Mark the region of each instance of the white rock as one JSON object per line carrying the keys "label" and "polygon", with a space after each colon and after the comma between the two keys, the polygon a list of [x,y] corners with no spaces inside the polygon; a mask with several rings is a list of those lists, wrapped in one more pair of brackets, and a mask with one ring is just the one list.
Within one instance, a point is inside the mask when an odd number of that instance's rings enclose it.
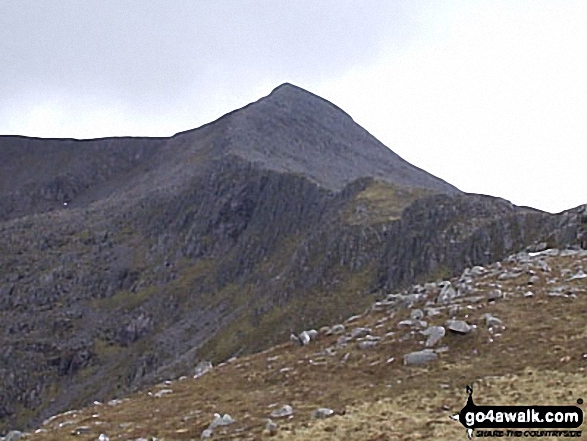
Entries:
{"label": "white rock", "polygon": [[194,378],[198,378],[210,371],[213,367],[211,362],[209,361],[202,361],[195,367],[194,372]]}
{"label": "white rock", "polygon": [[303,331],[303,332],[299,334],[299,339],[302,345],[307,345],[311,340],[310,334],[306,331]]}
{"label": "white rock", "polygon": [[289,405],[284,405],[284,406],[271,412],[270,415],[273,418],[284,418],[293,415],[293,408]]}
{"label": "white rock", "polygon": [[173,390],[169,389],[162,389],[153,395],[154,397],[159,398],[163,397],[163,396],[168,394],[173,393]]}
{"label": "white rock", "polygon": [[328,418],[334,415],[334,410],[333,410],[329,408],[318,408],[312,412],[311,417],[317,419],[323,419]]}

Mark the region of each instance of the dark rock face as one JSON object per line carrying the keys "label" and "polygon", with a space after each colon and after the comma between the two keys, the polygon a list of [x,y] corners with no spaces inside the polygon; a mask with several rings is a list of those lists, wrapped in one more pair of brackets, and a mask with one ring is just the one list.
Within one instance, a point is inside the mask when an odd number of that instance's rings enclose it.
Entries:
{"label": "dark rock face", "polygon": [[254,351],[286,339],[292,329],[310,329],[341,320],[348,312],[369,305],[373,293],[404,286],[420,278],[447,276],[470,266],[488,263],[537,242],[565,245],[576,238],[576,215],[553,215],[519,208],[499,199],[466,194],[407,163],[386,148],[332,104],[294,86],[284,85],[263,99],[203,127],[165,139],[118,138],[84,141],[0,137],[0,396],[0,429],[32,427],[52,414],[96,400],[105,401],[155,381],[189,372],[201,360],[219,361],[238,354]]}

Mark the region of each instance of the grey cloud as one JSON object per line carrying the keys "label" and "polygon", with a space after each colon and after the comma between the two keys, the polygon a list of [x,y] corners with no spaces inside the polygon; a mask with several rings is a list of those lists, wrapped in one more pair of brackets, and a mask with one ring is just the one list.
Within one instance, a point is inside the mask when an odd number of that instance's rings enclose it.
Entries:
{"label": "grey cloud", "polygon": [[118,99],[141,109],[189,106],[186,100],[217,90],[232,91],[263,83],[318,81],[338,75],[354,66],[370,62],[382,51],[384,42],[391,36],[395,42],[409,39],[413,23],[410,19],[412,11],[390,1],[371,1],[367,3],[352,1],[245,1],[227,0],[173,1],[65,0],[57,1],[3,0],[0,6],[0,93],[3,102],[41,99],[49,94],[66,96],[75,101],[88,96],[97,96],[104,101]]}

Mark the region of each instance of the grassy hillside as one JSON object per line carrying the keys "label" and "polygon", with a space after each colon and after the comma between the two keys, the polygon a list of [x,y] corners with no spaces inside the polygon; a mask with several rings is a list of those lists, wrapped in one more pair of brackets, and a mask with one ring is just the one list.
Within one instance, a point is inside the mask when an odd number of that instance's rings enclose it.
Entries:
{"label": "grassy hillside", "polygon": [[[584,317],[587,310],[587,278],[582,278],[581,271],[587,268],[587,251],[568,253],[519,254],[488,268],[484,274],[451,279],[452,286],[472,287],[474,291],[456,298],[447,305],[434,302],[433,292],[408,308],[395,306],[365,313],[345,324],[347,331],[361,327],[370,327],[372,336],[381,338],[372,348],[361,349],[356,338],[344,346],[336,343],[342,335],[323,335],[303,348],[287,341],[261,353],[232,359],[199,378],[187,377],[154,386],[119,401],[95,405],[58,416],[43,424],[36,433],[27,435],[30,440],[95,439],[103,432],[113,439],[131,439],[155,437],[164,440],[198,439],[213,419],[213,413],[229,413],[236,422],[214,430],[214,439],[261,439],[268,435],[265,426],[270,413],[285,404],[293,406],[293,417],[282,419],[272,418],[279,425],[273,439],[320,440],[452,440],[465,438],[464,427],[448,418],[464,406],[466,400],[465,385],[473,385],[476,404],[522,405],[575,405],[578,399],[587,396],[584,353],[587,340]],[[449,316],[477,326],[466,336],[450,332],[437,344],[439,359],[423,365],[407,366],[402,362],[404,354],[423,348],[424,337],[412,327],[397,325],[415,310],[437,310],[438,314],[426,318],[430,325],[444,325]],[[322,420],[312,419],[311,414],[318,407],[332,408],[335,416]],[[501,319],[501,325],[487,326],[484,313]],[[503,297],[493,298],[496,286],[503,293]],[[404,297],[420,289],[416,287],[403,292]],[[81,427],[84,434],[72,436],[72,432]]]}

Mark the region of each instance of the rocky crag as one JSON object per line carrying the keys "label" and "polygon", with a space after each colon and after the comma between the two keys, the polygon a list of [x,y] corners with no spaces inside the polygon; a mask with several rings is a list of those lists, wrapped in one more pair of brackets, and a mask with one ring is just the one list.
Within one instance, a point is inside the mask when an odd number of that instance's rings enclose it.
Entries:
{"label": "rocky crag", "polygon": [[287,338],[292,329],[326,325],[370,304],[379,294],[431,278],[447,278],[472,265],[486,265],[533,244],[564,246],[576,242],[579,222],[575,211],[554,215],[516,206],[498,198],[466,194],[400,159],[333,104],[287,83],[262,99],[202,127],[167,138],[117,138],[82,141],[0,137],[0,411],[0,428],[28,428],[63,410],[122,397],[139,388],[183,373],[202,359],[217,362],[264,349]]}

